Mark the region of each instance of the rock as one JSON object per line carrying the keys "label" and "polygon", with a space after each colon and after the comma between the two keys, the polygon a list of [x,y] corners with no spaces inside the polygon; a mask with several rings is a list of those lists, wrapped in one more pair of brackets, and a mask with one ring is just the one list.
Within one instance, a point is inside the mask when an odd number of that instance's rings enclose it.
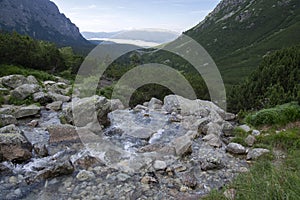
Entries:
{"label": "rock", "polygon": [[47,105],[46,104],[46,109],[51,110],[57,111],[61,110],[63,102],[61,101],[56,101],[51,103]]}
{"label": "rock", "polygon": [[129,175],[122,173],[118,174],[117,177],[118,181],[119,181],[123,182],[131,178]]}
{"label": "rock", "polygon": [[10,125],[4,127],[0,129],[0,154],[2,158],[2,160],[7,161],[13,161],[20,162],[25,161],[31,158],[32,156],[31,152],[32,148],[32,146],[28,140],[21,134],[21,130],[17,127],[14,125]]}
{"label": "rock", "polygon": [[94,173],[89,171],[83,170],[81,170],[76,176],[76,178],[80,181],[85,181],[95,179],[95,177]]}
{"label": "rock", "polygon": [[52,81],[48,80],[50,81],[44,81],[43,84],[45,87],[50,86],[55,84],[57,82]]}
{"label": "rock", "polygon": [[254,160],[265,154],[266,154],[271,152],[267,149],[259,148],[254,148],[256,149],[249,150],[248,154],[247,155],[247,160]]}
{"label": "rock", "polygon": [[54,100],[52,101],[57,101],[68,102],[72,99],[68,96],[66,96],[59,94],[51,92],[48,92],[48,95]]}
{"label": "rock", "polygon": [[246,132],[248,132],[252,129],[247,125],[240,125],[239,128],[240,128]]}
{"label": "rock", "polygon": [[146,174],[143,178],[142,176],[141,183],[144,184],[158,183],[158,180],[152,175],[150,175]]}
{"label": "rock", "polygon": [[208,134],[210,135],[205,135],[207,136],[203,137],[203,141],[204,141],[209,144],[209,145],[213,147],[220,148],[222,145],[222,143],[219,137],[214,134]]}
{"label": "rock", "polygon": [[241,145],[237,143],[229,143],[226,148],[226,152],[227,151],[234,154],[245,154],[246,152],[246,148]]}
{"label": "rock", "polygon": [[222,131],[224,134],[224,135],[228,137],[228,136],[232,136],[233,130],[234,128],[231,124],[231,123],[225,121],[222,125]]}
{"label": "rock", "polygon": [[252,133],[252,135],[257,136],[258,136],[262,133],[258,130],[253,130]]}
{"label": "rock", "polygon": [[85,155],[84,155],[73,162],[73,163],[76,168],[83,169],[87,170],[88,169],[91,167],[98,166],[105,166],[103,162],[99,159],[93,156],[87,154]]}
{"label": "rock", "polygon": [[161,109],[162,107],[163,102],[161,100],[154,98],[152,98],[149,103],[148,106],[149,109],[158,110],[156,109]]}
{"label": "rock", "polygon": [[25,84],[29,84],[29,83],[25,76],[21,75],[12,75],[8,76],[2,77],[2,84],[6,87],[10,87],[8,88],[14,89],[20,86]]}
{"label": "rock", "polygon": [[221,136],[222,134],[222,128],[219,124],[211,122],[206,125],[207,127],[206,134],[208,135],[213,134],[217,136]]}
{"label": "rock", "polygon": [[204,171],[210,170],[221,169],[225,167],[225,166],[222,161],[221,159],[213,157],[209,158],[206,159],[206,160],[201,163],[201,169]]}
{"label": "rock", "polygon": [[246,140],[244,140],[247,145],[251,147],[252,146],[253,146],[256,141],[256,139],[253,135],[249,135],[244,139]]}
{"label": "rock", "polygon": [[[0,175],[2,176],[9,175],[13,174],[13,172],[10,168],[6,166],[2,163],[0,163]],[[1,155],[0,153],[0,162],[2,160]]]}
{"label": "rock", "polygon": [[110,110],[113,111],[117,110],[121,110],[125,109],[124,105],[123,104],[119,99],[111,99],[110,101],[109,99],[110,108],[111,106]]}
{"label": "rock", "polygon": [[137,105],[133,110],[138,112],[143,111],[148,111],[149,110],[148,107],[140,105]]}
{"label": "rock", "polygon": [[17,184],[18,180],[17,181],[17,177],[13,176],[11,176],[8,181],[9,183],[14,185]]}
{"label": "rock", "polygon": [[184,174],[183,174],[181,178],[181,180],[182,184],[183,184],[188,187],[193,188],[195,188],[197,185],[197,180],[194,174],[195,173],[189,172]]}
{"label": "rock", "polygon": [[153,165],[153,168],[156,170],[165,170],[167,167],[167,165],[164,161],[156,160]]}
{"label": "rock", "polygon": [[16,99],[20,100],[24,100],[25,99],[31,95],[39,91],[40,87],[39,85],[33,84],[26,84],[22,85],[18,87],[11,91],[11,96]]}
{"label": "rock", "polygon": [[235,200],[236,196],[236,190],[234,189],[228,189],[224,191],[223,195],[229,200]]}
{"label": "rock", "polygon": [[34,144],[33,147],[34,151],[37,156],[41,158],[43,157],[47,157],[49,155],[48,150],[45,144]]}
{"label": "rock", "polygon": [[38,84],[38,81],[37,80],[34,76],[30,75],[27,77],[28,84]]}
{"label": "rock", "polygon": [[53,100],[47,93],[42,92],[38,92],[38,93],[33,94],[33,100],[36,102],[40,103],[41,105],[45,105],[54,101]]}
{"label": "rock", "polygon": [[17,119],[27,117],[33,116],[39,113],[40,109],[41,108],[35,105],[29,105],[31,106],[22,107],[15,112],[14,115]]}
{"label": "rock", "polygon": [[151,137],[155,132],[153,130],[146,128],[140,128],[138,129],[128,133],[127,134],[133,137],[146,140],[149,140]]}
{"label": "rock", "polygon": [[70,159],[69,152],[67,151],[63,151],[65,152],[60,152],[50,157],[43,158],[43,162],[39,162],[35,165],[34,169],[32,169],[35,174],[35,175],[31,181],[42,179],[48,179],[64,175],[68,175],[73,173],[74,171],[74,167],[71,162]]}
{"label": "rock", "polygon": [[50,138],[49,142],[51,143],[70,142],[76,142],[80,141],[80,138],[76,130],[76,127],[69,125],[54,125],[47,128],[48,132],[49,132]]}
{"label": "rock", "polygon": [[176,138],[172,141],[172,145],[175,149],[176,155],[179,156],[183,156],[192,152],[191,145],[192,145],[192,141],[191,141],[190,137],[189,137],[185,135],[177,138]]}
{"label": "rock", "polygon": [[6,126],[12,124],[16,124],[18,123],[15,117],[11,115],[1,114],[0,115],[0,128],[4,126]]}
{"label": "rock", "polygon": [[39,122],[38,120],[34,120],[30,121],[28,124],[27,122],[27,126],[35,127],[38,126]]}

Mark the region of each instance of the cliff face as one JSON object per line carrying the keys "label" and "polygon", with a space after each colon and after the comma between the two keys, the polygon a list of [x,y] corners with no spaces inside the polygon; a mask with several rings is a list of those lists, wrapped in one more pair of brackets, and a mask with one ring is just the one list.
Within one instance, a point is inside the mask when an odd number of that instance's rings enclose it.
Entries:
{"label": "cliff face", "polygon": [[60,45],[71,45],[89,44],[82,36],[79,31],[78,27],[69,20],[64,14],[60,13],[58,7],[52,2],[48,0],[0,0],[0,30],[11,31],[15,30],[21,34],[27,34],[37,39],[50,41],[56,43]]}

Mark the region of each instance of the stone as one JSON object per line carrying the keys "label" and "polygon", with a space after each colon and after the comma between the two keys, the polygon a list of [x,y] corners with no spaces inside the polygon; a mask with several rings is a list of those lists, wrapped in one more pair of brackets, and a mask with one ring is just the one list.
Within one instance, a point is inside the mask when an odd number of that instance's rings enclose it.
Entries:
{"label": "stone", "polygon": [[256,141],[256,139],[253,135],[249,135],[244,139],[246,140],[244,140],[247,145],[251,147],[253,146]]}
{"label": "stone", "polygon": [[155,132],[153,130],[146,128],[140,128],[138,129],[128,133],[127,134],[133,137],[146,140],[149,140],[151,137]]}
{"label": "stone", "polygon": [[33,100],[36,102],[40,103],[41,105],[45,105],[54,101],[53,100],[47,93],[41,92],[37,92],[39,93],[34,93],[33,96]]}
{"label": "stone", "polygon": [[31,158],[32,156],[31,152],[32,148],[32,146],[30,142],[23,136],[21,130],[17,127],[14,125],[9,125],[0,129],[0,153],[1,157],[2,157],[0,161],[9,161],[20,162],[25,161]]}
{"label": "stone", "polygon": [[37,120],[34,120],[30,121],[28,124],[27,122],[27,126],[33,127],[37,127],[39,123],[39,121]]}
{"label": "stone", "polygon": [[141,105],[137,105],[133,110],[138,112],[143,111],[148,111],[149,110],[148,107]]}
{"label": "stone", "polygon": [[68,96],[63,95],[51,92],[48,92],[48,95],[54,100],[52,101],[57,101],[68,102],[72,99]]}
{"label": "stone", "polygon": [[236,143],[229,143],[226,148],[226,152],[227,151],[234,154],[245,154],[246,152],[246,148],[240,144]]}
{"label": "stone", "polygon": [[18,123],[15,117],[11,115],[1,114],[0,115],[0,128],[4,126],[6,126],[12,124],[16,124]]}
{"label": "stone", "polygon": [[167,165],[164,161],[156,160],[153,165],[153,168],[156,170],[165,170],[167,167]]}
{"label": "stone", "polygon": [[109,99],[110,107],[111,107],[110,110],[113,111],[117,110],[121,110],[125,109],[125,108],[123,104],[121,101],[122,100],[116,99],[111,99],[110,101]]}
{"label": "stone", "polygon": [[37,157],[41,158],[46,157],[49,155],[48,150],[45,144],[35,144],[33,145],[34,153],[35,153]]}
{"label": "stone", "polygon": [[214,134],[208,134],[210,135],[205,135],[207,136],[203,137],[203,141],[204,141],[208,144],[213,147],[220,148],[222,146],[222,142],[219,137]]}
{"label": "stone", "polygon": [[151,99],[148,104],[148,108],[151,109],[155,110],[160,109],[162,108],[163,102],[160,100],[155,98],[151,98]]}
{"label": "stone", "polygon": [[119,181],[123,182],[131,178],[129,175],[122,173],[118,174],[117,177],[118,181]]}
{"label": "stone", "polygon": [[222,161],[221,159],[213,157],[209,158],[208,158],[202,162],[201,163],[201,168],[203,171],[221,169],[225,167],[225,166]]}
{"label": "stone", "polygon": [[235,200],[236,196],[236,190],[234,189],[229,189],[225,190],[223,194],[226,198],[226,199],[231,200]]}
{"label": "stone", "polygon": [[51,110],[57,111],[61,110],[63,102],[61,101],[56,101],[51,103],[46,105],[46,109]]}
{"label": "stone", "polygon": [[240,125],[239,128],[240,128],[246,132],[252,131],[251,130],[251,128],[247,125]]}
{"label": "stone", "polygon": [[155,177],[148,175],[144,175],[146,176],[142,177],[141,182],[143,184],[158,183],[158,181]]}
{"label": "stone", "polygon": [[22,107],[17,110],[14,114],[14,115],[17,119],[27,117],[33,116],[39,113],[40,111],[40,107],[39,107],[35,105],[29,105],[31,106]]}
{"label": "stone", "polygon": [[27,77],[28,84],[38,84],[38,81],[37,80],[34,76],[30,75]]}
{"label": "stone", "polygon": [[95,157],[88,154],[86,154],[82,156],[73,162],[74,166],[77,168],[87,170],[91,167],[98,166],[105,166],[103,162],[99,159]]}
{"label": "stone", "polygon": [[76,175],[76,179],[78,179],[80,181],[85,181],[95,179],[95,174],[92,172],[84,170],[82,170]]}
{"label": "stone", "polygon": [[26,84],[22,85],[18,87],[11,91],[11,97],[12,97],[19,100],[23,100],[30,96],[31,95],[39,91],[40,87],[39,85],[33,84]]}
{"label": "stone", "polygon": [[12,75],[8,76],[2,77],[2,84],[6,87],[10,87],[8,88],[14,89],[22,85],[27,84],[29,83],[26,77],[22,75]]}
{"label": "stone", "polygon": [[208,135],[213,134],[217,136],[221,136],[222,134],[222,128],[219,124],[211,122],[206,125],[207,127],[206,134]]}
{"label": "stone", "polygon": [[80,138],[76,130],[76,127],[69,125],[65,124],[67,125],[54,125],[47,127],[47,131],[49,132],[50,138],[49,142],[51,145],[51,143],[70,142],[79,142],[80,140]]}
{"label": "stone", "polygon": [[225,121],[222,125],[222,131],[224,134],[224,135],[228,137],[228,136],[232,136],[234,127],[233,126],[231,123]]}
{"label": "stone", "polygon": [[8,181],[9,183],[14,185],[17,184],[18,181],[16,176],[11,176]]}
{"label": "stone", "polygon": [[197,179],[194,174],[195,173],[189,172],[187,173],[186,173],[181,176],[181,180],[182,184],[183,184],[188,187],[191,188],[195,188],[197,185]]}
{"label": "stone", "polygon": [[270,153],[270,150],[261,148],[254,148],[256,149],[249,150],[248,154],[247,155],[247,160],[255,160],[265,154]]}
{"label": "stone", "polygon": [[258,136],[262,133],[258,130],[253,130],[252,133],[252,135],[257,136]]}
{"label": "stone", "polygon": [[192,147],[191,149],[192,142],[190,137],[185,135],[177,138],[176,138],[172,141],[172,145],[175,149],[176,155],[179,156],[183,156],[192,152]]}

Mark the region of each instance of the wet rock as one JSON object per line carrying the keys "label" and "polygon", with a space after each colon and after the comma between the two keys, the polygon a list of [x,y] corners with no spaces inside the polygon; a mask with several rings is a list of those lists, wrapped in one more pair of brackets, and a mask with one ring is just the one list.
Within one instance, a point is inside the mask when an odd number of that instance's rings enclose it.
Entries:
{"label": "wet rock", "polygon": [[68,96],[63,95],[51,92],[48,92],[48,95],[51,96],[49,97],[53,99],[53,101],[57,101],[68,102],[72,99]]}
{"label": "wet rock", "polygon": [[149,140],[151,136],[155,133],[153,130],[146,128],[141,128],[139,129],[138,129],[128,133],[127,134],[133,137],[146,140]]}
{"label": "wet rock", "polygon": [[61,110],[63,102],[61,101],[56,101],[51,103],[46,105],[46,109],[51,110],[57,111]]}
{"label": "wet rock", "polygon": [[269,153],[271,152],[267,149],[259,148],[254,148],[256,149],[249,150],[248,154],[247,155],[247,160],[254,160],[260,157],[265,154]]}
{"label": "wet rock", "polygon": [[153,165],[153,168],[156,170],[165,170],[167,167],[167,165],[164,161],[156,160]]}
{"label": "wet rock", "polygon": [[31,95],[39,91],[40,87],[39,85],[33,84],[26,84],[22,85],[18,87],[11,91],[11,96],[16,99],[20,100],[24,100],[25,99]]}
{"label": "wet rock", "polygon": [[65,124],[67,125],[53,125],[47,128],[48,131],[50,136],[50,143],[71,142],[76,142],[80,140],[79,136],[76,130],[76,127],[69,125]]}
{"label": "wet rock", "polygon": [[2,77],[2,84],[6,87],[10,87],[8,88],[14,89],[22,85],[27,84],[29,83],[26,77],[22,75],[12,75],[8,76]]}
{"label": "wet rock", "polygon": [[227,151],[234,154],[245,154],[246,152],[246,148],[243,146],[237,143],[229,143],[226,148],[226,152]]}
{"label": "wet rock", "polygon": [[45,144],[34,144],[33,147],[34,151],[37,156],[38,157],[42,158],[43,157],[47,157],[49,155],[48,150]]}
{"label": "wet rock", "polygon": [[154,143],[156,144],[150,144],[140,148],[138,151],[139,153],[150,152],[158,151],[160,149],[164,147],[164,145],[159,143]]}
{"label": "wet rock", "polygon": [[156,109],[161,109],[162,107],[163,102],[160,100],[155,98],[151,98],[150,102],[149,102],[148,107],[149,109],[158,110]]}
{"label": "wet rock", "polygon": [[32,146],[28,140],[22,135],[20,129],[14,125],[10,125],[4,127],[0,129],[0,152],[2,159],[1,161],[13,161],[20,162],[25,161],[31,158],[32,156],[31,152],[32,148]]}
{"label": "wet rock", "polygon": [[201,163],[201,168],[203,171],[212,170],[221,169],[225,167],[225,166],[222,161],[221,159],[213,157],[209,158],[208,158]]}
{"label": "wet rock", "polygon": [[[10,168],[1,163],[0,164],[0,175],[3,176],[12,174],[13,172]],[[1,155],[0,156],[0,160],[2,160]]]}
{"label": "wet rock", "polygon": [[39,113],[40,109],[41,108],[35,105],[29,105],[31,106],[22,107],[17,110],[14,114],[14,115],[17,119],[27,117],[33,116]]}
{"label": "wet rock", "polygon": [[83,170],[81,170],[76,176],[76,178],[80,181],[85,181],[95,179],[95,177],[94,173],[89,171]]}
{"label": "wet rock", "polygon": [[11,115],[0,114],[0,127],[6,126],[12,124],[16,124],[18,123],[15,117]]}
{"label": "wet rock", "polygon": [[191,138],[185,135],[183,136],[176,138],[172,141],[172,145],[175,149],[177,157],[178,156],[183,156],[192,152],[191,146],[192,144]]}
{"label": "wet rock", "polygon": [[181,178],[182,185],[183,183],[186,186],[191,188],[195,188],[197,185],[197,179],[194,174],[195,173],[190,172],[183,174]]}
{"label": "wet rock", "polygon": [[209,145],[213,147],[220,148],[222,146],[222,142],[219,137],[214,134],[208,134],[210,135],[205,135],[207,136],[203,137],[203,141],[204,141],[209,144]]}
{"label": "wet rock", "polygon": [[53,100],[47,93],[42,92],[38,92],[38,93],[33,94],[33,99],[34,101],[39,103],[44,106],[45,105],[54,101]]}
{"label": "wet rock", "polygon": [[239,128],[240,128],[246,132],[248,132],[252,129],[247,125],[240,125]]}
{"label": "wet rock", "polygon": [[234,189],[228,189],[224,191],[223,195],[229,200],[235,200],[236,196],[236,190]]}
{"label": "wet rock", "polygon": [[253,146],[256,141],[256,139],[253,135],[249,135],[244,139],[246,140],[244,140],[247,145],[251,147],[252,146]]}
{"label": "wet rock", "polygon": [[90,167],[99,166],[105,166],[103,162],[99,159],[93,156],[87,154],[85,155],[84,155],[73,162],[75,167],[80,169],[84,169],[86,170],[90,168]]}

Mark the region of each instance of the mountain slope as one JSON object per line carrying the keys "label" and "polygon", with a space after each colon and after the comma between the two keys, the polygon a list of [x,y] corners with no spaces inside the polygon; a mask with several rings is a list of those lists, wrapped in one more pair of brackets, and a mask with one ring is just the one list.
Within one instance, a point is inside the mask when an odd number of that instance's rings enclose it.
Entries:
{"label": "mountain slope", "polygon": [[224,78],[226,83],[234,84],[237,83],[251,72],[268,52],[300,43],[300,0],[262,0],[258,1],[254,0],[222,0],[212,13],[209,14],[204,21],[185,33],[199,42],[210,54],[216,62]]}
{"label": "mountain slope", "polygon": [[78,27],[69,20],[65,15],[60,13],[56,5],[52,2],[48,0],[0,0],[0,30],[9,31],[16,31],[21,34],[26,34],[36,39],[44,40],[56,43],[63,46],[68,45],[72,46],[87,45],[90,43],[83,38],[79,31]]}

